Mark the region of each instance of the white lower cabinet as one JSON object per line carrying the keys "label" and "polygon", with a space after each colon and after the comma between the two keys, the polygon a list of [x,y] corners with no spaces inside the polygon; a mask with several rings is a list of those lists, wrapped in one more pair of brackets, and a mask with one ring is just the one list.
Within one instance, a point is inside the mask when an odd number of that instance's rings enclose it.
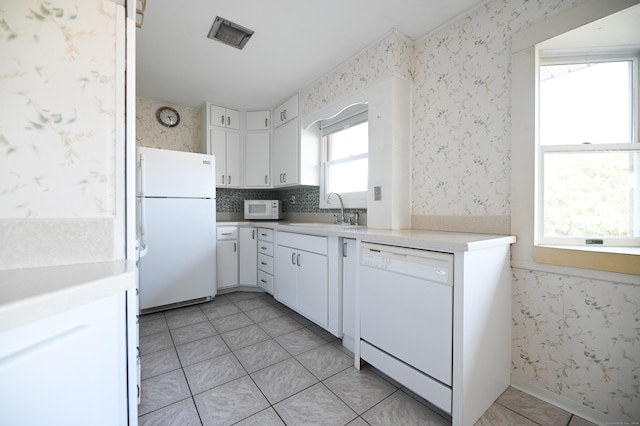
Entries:
{"label": "white lower cabinet", "polygon": [[342,241],[342,272],[343,294],[343,304],[342,308],[343,322],[343,345],[351,351],[355,353],[356,318],[355,314],[356,296],[356,284],[358,265],[358,253],[355,239],[350,239],[344,238]]}
{"label": "white lower cabinet", "polygon": [[258,228],[258,265],[258,286],[270,294],[274,295],[274,281],[273,277],[274,271],[274,265],[273,261],[274,251],[273,249],[274,233],[273,229]]}
{"label": "white lower cabinet", "polygon": [[253,227],[239,227],[239,285],[244,286],[257,286],[257,245],[258,241],[257,236],[257,228]]}
{"label": "white lower cabinet", "polygon": [[127,378],[126,295],[122,292],[26,325],[0,333],[0,417],[5,425],[40,425],[53,424],[80,425],[90,423],[96,425],[127,425]]}
{"label": "white lower cabinet", "polygon": [[239,280],[238,271],[239,273],[238,264],[239,260],[238,245],[238,228],[235,226],[224,226],[222,227],[217,227],[216,271],[217,279],[217,289],[223,289],[238,286]]}
{"label": "white lower cabinet", "polygon": [[276,299],[323,327],[329,328],[329,283],[328,238],[324,237],[290,233],[286,232],[277,232],[274,262],[274,295]]}

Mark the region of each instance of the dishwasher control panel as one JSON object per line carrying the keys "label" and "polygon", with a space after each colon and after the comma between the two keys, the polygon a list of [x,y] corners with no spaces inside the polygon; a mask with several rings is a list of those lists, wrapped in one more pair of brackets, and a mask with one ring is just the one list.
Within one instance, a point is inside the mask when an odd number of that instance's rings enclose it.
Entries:
{"label": "dishwasher control panel", "polygon": [[388,271],[431,281],[442,284],[453,285],[453,276],[452,271],[453,255],[448,253],[443,253],[424,250],[367,243],[363,243],[362,247],[361,266]]}

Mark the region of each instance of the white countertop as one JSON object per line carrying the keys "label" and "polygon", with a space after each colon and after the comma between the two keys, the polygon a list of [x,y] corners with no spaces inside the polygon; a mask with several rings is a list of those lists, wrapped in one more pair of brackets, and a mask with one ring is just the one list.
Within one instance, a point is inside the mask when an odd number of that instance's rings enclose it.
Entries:
{"label": "white countertop", "polygon": [[301,222],[292,223],[280,221],[219,221],[217,226],[253,226],[267,228],[282,231],[325,236],[335,236],[358,239],[364,242],[369,242],[451,252],[480,250],[496,246],[515,243],[515,236],[421,230],[408,229],[396,230],[379,229],[342,225],[313,223],[305,224]]}
{"label": "white countertop", "polygon": [[136,288],[135,265],[133,261],[120,260],[119,261],[6,270],[0,271],[0,331],[5,331],[64,311],[121,292]]}

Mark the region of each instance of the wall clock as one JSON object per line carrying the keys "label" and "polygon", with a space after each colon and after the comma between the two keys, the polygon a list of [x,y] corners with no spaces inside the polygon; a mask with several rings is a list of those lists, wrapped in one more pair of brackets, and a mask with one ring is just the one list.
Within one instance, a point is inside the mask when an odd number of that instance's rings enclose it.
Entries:
{"label": "wall clock", "polygon": [[177,111],[171,107],[165,106],[159,108],[156,113],[156,118],[158,119],[159,123],[165,126],[170,128],[174,127],[178,125],[180,121],[180,117]]}

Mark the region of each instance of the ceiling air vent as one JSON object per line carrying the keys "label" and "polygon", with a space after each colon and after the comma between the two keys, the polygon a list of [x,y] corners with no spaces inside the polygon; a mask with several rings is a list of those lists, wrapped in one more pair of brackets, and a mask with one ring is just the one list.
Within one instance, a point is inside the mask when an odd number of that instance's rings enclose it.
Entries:
{"label": "ceiling air vent", "polygon": [[254,33],[254,31],[248,29],[218,16],[217,16],[214,21],[212,28],[208,34],[208,38],[219,41],[228,45],[241,49],[243,48]]}

